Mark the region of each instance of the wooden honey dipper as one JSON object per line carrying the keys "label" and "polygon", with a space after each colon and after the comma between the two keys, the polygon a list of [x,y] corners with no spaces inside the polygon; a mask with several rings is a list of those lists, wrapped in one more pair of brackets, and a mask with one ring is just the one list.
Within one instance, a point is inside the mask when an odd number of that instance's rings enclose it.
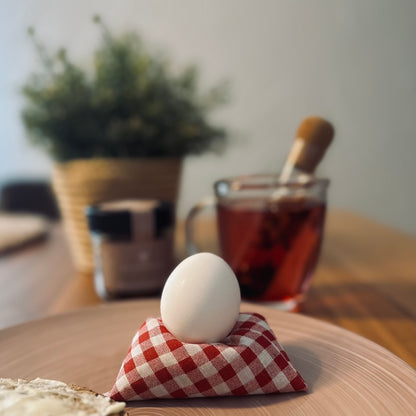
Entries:
{"label": "wooden honey dipper", "polygon": [[297,176],[306,174],[309,175],[313,174],[317,166],[322,159],[334,136],[334,128],[331,123],[324,119],[316,116],[312,116],[304,119],[300,124],[297,130],[294,142],[286,160],[280,176],[281,182],[287,182],[296,179]]}

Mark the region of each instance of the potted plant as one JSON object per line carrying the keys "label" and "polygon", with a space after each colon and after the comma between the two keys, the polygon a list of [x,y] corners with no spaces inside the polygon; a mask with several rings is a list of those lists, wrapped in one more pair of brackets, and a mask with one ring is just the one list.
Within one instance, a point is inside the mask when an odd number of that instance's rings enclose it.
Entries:
{"label": "potted plant", "polygon": [[176,201],[180,180],[182,161],[186,155],[221,150],[226,142],[226,130],[212,124],[209,119],[210,112],[225,101],[226,93],[223,83],[201,93],[199,85],[199,72],[197,66],[189,66],[176,73],[170,68],[168,59],[163,55],[151,52],[140,37],[133,32],[114,37],[99,17],[94,17],[103,34],[101,44],[95,51],[92,69],[88,70],[70,61],[64,48],[51,55],[37,39],[33,29],[29,30],[42,62],[42,70],[31,75],[22,88],[25,101],[22,116],[24,125],[33,143],[43,148],[56,162],[53,171],[52,180],[62,214],[76,266],[83,271],[91,271],[93,267],[92,252],[84,211],[86,206],[105,200],[124,198],[156,198]]}

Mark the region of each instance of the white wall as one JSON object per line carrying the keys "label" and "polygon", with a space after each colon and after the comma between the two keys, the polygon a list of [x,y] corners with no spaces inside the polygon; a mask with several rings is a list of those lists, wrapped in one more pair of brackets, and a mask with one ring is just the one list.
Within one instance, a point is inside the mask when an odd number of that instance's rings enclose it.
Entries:
{"label": "white wall", "polygon": [[28,25],[35,26],[39,37],[52,47],[66,46],[73,57],[87,63],[100,35],[90,20],[98,12],[116,32],[131,28],[139,31],[150,43],[167,50],[179,65],[197,61],[203,69],[204,81],[211,83],[226,78],[231,80],[232,102],[217,115],[233,131],[233,142],[222,156],[209,156],[187,159],[179,210],[182,216],[196,200],[211,191],[211,182],[224,175],[278,170],[288,150],[298,122],[306,115],[317,114],[332,119],[337,131],[336,140],[321,167],[321,172],[332,179],[330,202],[333,207],[351,209],[385,223],[416,234],[415,212],[416,100],[416,0],[159,0],[90,1],[78,0],[0,0],[1,25],[0,30],[0,180],[23,175],[49,176],[51,162],[41,152],[27,144],[19,116],[21,104],[18,89],[32,69],[36,68],[36,55],[26,33]]}

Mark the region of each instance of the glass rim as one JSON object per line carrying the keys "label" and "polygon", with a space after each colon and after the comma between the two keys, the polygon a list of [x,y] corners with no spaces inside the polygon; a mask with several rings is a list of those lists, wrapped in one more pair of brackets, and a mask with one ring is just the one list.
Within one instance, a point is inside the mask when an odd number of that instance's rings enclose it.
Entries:
{"label": "glass rim", "polygon": [[308,189],[315,186],[328,187],[330,183],[330,179],[324,177],[304,175],[300,175],[298,179],[292,179],[288,181],[281,181],[278,175],[274,174],[249,174],[247,175],[240,175],[223,178],[214,182],[214,188],[216,189],[222,184],[230,189],[234,191],[256,189],[274,189],[279,188],[302,189]]}

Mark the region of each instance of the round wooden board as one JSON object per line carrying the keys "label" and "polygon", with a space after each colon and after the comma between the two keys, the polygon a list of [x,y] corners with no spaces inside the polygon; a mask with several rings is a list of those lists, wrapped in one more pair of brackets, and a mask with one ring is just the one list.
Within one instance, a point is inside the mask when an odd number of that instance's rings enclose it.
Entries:
{"label": "round wooden board", "polygon": [[[233,397],[179,400],[158,400],[134,403],[128,406],[129,415],[262,415],[372,415],[414,415],[416,407],[416,371],[390,352],[374,343],[338,327],[297,314],[286,313],[242,302],[241,311],[261,313],[265,317],[294,364],[309,385],[309,392],[241,397]],[[103,393],[111,388],[134,334],[148,316],[159,316],[159,300],[143,300],[111,303],[20,325],[0,331],[0,377],[23,378],[30,379],[38,377],[60,380],[85,386]]]}
{"label": "round wooden board", "polygon": [[46,237],[49,231],[49,223],[47,219],[39,215],[11,213],[0,213],[0,254],[5,253]]}

